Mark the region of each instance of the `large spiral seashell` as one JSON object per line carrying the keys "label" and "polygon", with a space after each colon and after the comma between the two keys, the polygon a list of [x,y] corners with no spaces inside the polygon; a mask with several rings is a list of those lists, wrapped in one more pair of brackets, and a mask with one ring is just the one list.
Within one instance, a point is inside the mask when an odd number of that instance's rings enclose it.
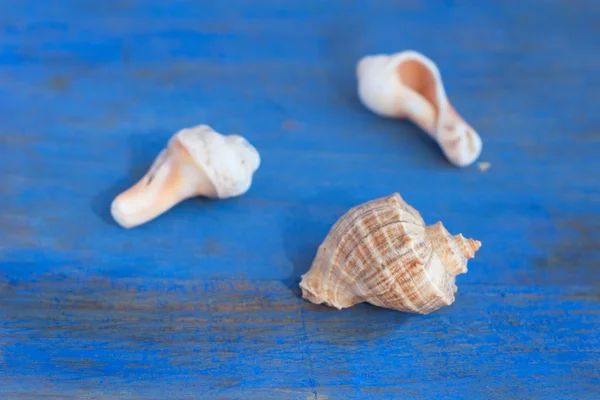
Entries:
{"label": "large spiral seashell", "polygon": [[319,248],[310,270],[302,276],[300,284],[303,298],[315,304],[324,304],[340,309],[364,302],[377,306],[405,312],[426,314],[453,303],[456,290],[455,276],[467,272],[467,260],[472,258],[481,245],[479,241],[464,238],[461,234],[451,236],[441,222],[426,226],[419,212],[405,202],[397,192],[386,197],[369,201],[351,209],[336,222]]}

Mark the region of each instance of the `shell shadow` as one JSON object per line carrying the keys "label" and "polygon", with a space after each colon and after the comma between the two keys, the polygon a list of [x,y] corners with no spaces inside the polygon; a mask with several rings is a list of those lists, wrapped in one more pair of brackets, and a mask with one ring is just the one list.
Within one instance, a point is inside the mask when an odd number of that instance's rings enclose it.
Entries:
{"label": "shell shadow", "polygon": [[155,134],[132,134],[127,139],[127,147],[129,148],[130,160],[128,170],[125,177],[120,179],[93,196],[90,203],[93,213],[107,224],[117,227],[118,225],[113,219],[110,212],[110,207],[113,200],[119,193],[125,190],[139,180],[146,172],[160,151],[166,144],[168,137],[160,132]]}
{"label": "shell shadow", "polygon": [[360,304],[341,310],[322,305],[316,305],[303,300],[302,310],[304,322],[311,341],[328,346],[362,347],[392,334],[405,324],[423,317],[419,315],[406,313],[374,306],[367,303]]}
{"label": "shell shadow", "polygon": [[342,190],[327,190],[314,197],[306,199],[302,202],[292,206],[287,210],[284,226],[283,236],[286,255],[292,264],[292,273],[284,282],[295,297],[299,298],[306,330],[312,341],[339,346],[359,346],[387,335],[414,316],[409,314],[373,306],[367,303],[359,304],[343,310],[339,310],[325,305],[317,305],[302,299],[299,285],[302,275],[309,270],[319,245],[325,238],[330,229],[337,220],[352,207],[371,199],[372,195],[352,193]]}
{"label": "shell shadow", "polygon": [[335,20],[328,24],[321,34],[322,39],[320,51],[328,66],[328,77],[327,82],[340,97],[346,105],[350,106],[355,111],[359,110],[368,112],[360,102],[357,94],[356,85],[356,65],[360,58],[366,55],[367,44],[365,42],[365,28],[363,20]]}
{"label": "shell shadow", "polygon": [[301,275],[307,272],[310,268],[319,246],[324,239],[335,222],[351,208],[372,199],[372,195],[365,193],[352,193],[342,189],[324,190],[317,195],[303,200],[289,207],[284,220],[283,239],[286,256],[292,265],[292,274],[282,282],[298,297],[302,297],[298,285],[301,279]]}
{"label": "shell shadow", "polygon": [[350,194],[341,190],[327,190],[314,197],[306,199],[288,208],[284,222],[283,239],[286,255],[292,266],[292,273],[284,282],[294,295],[300,298],[300,290],[298,285],[302,274],[306,273],[310,268],[318,247],[336,221],[352,206],[360,204],[361,200],[356,199]]}

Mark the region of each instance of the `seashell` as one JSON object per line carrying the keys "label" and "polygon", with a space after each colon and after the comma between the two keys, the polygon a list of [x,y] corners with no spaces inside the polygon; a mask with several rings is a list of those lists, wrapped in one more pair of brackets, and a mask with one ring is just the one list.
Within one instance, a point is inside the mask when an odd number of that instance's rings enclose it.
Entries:
{"label": "seashell", "polygon": [[363,57],[357,64],[358,95],[363,105],[373,112],[383,117],[408,118],[438,143],[447,159],[456,166],[463,167],[472,164],[481,154],[482,143],[478,134],[455,110],[448,100],[439,70],[433,61],[420,53],[411,50],[388,55],[374,55]]}
{"label": "seashell", "polygon": [[198,125],[177,131],[170,139],[165,149],[161,151],[145,175],[133,186],[116,197],[111,206],[111,213],[116,222],[127,229],[150,221],[184,200],[196,196],[221,199],[243,195],[250,188],[254,172],[258,169],[261,161],[258,151],[244,138],[238,135],[222,135],[206,125]]}
{"label": "seashell", "polygon": [[310,270],[302,276],[300,284],[303,298],[315,304],[324,304],[340,309],[364,302],[377,306],[405,312],[426,314],[453,303],[457,289],[455,282],[456,275],[467,273],[467,261],[472,258],[481,245],[479,241],[464,238],[461,234],[451,236],[441,222],[426,226],[419,212],[405,202],[397,192],[389,196],[367,202],[351,209],[336,222],[319,248]]}

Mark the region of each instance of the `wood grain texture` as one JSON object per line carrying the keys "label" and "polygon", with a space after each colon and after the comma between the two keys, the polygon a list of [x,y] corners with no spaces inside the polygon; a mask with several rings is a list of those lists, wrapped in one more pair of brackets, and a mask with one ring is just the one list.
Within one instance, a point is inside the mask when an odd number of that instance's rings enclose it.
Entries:
{"label": "wood grain texture", "polygon": [[[393,1],[193,1],[123,0],[91,1],[59,0],[55,2],[0,0],[0,367],[0,399],[75,398],[132,399],[370,399],[441,398],[498,399],[523,398],[600,399],[600,150],[599,77],[600,3],[593,0]],[[297,284],[331,225],[352,206],[396,191],[418,209],[429,224],[441,219],[451,232],[482,240],[483,246],[458,281],[459,291],[455,304],[428,316],[413,316],[361,305],[341,312],[302,301]],[[205,122],[221,132],[243,134],[260,150],[263,161],[250,191],[243,197],[222,201],[189,200],[148,224],[126,232],[110,219],[109,206],[115,195],[137,181],[176,129]],[[417,49],[438,62],[450,98],[459,112],[480,132],[484,144],[480,161],[491,162],[490,170],[453,168],[427,136],[407,122],[378,118],[360,106],[356,94],[354,63],[365,54]]]}

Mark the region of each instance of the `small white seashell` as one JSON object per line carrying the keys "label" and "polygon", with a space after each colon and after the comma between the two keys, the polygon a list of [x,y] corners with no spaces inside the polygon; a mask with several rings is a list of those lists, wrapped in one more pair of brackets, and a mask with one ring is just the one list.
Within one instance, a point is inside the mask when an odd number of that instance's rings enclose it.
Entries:
{"label": "small white seashell", "polygon": [[363,57],[357,64],[358,95],[363,105],[378,115],[385,117],[408,118],[426,132],[438,143],[447,159],[454,165],[462,167],[472,164],[481,154],[482,143],[478,134],[463,118],[458,115],[448,100],[439,70],[434,62],[417,51],[405,51],[389,55],[374,55]]}
{"label": "small white seashell", "polygon": [[245,139],[238,135],[222,135],[206,125],[200,125],[180,130],[171,137],[166,148],[161,151],[144,177],[133,186],[116,197],[111,206],[111,213],[116,222],[127,229],[147,222],[157,217],[185,199],[198,196],[221,199],[243,195],[250,188],[254,172],[259,168],[261,161],[258,151]]}

